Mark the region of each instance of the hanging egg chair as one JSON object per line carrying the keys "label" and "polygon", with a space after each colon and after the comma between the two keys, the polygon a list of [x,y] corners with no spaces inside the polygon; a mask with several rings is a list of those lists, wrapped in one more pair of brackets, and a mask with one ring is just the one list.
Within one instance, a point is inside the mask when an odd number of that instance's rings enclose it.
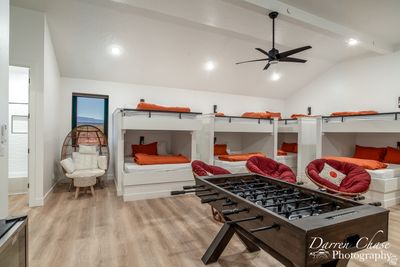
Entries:
{"label": "hanging egg chair", "polygon": [[[105,134],[98,128],[94,126],[90,125],[80,125],[75,128],[65,137],[62,148],[61,155],[61,160],[72,158],[72,154],[79,151],[79,145],[83,145],[96,146],[96,149],[99,156],[107,156],[107,168],[108,170],[110,159],[110,155],[107,138]],[[65,175],[65,169],[64,172]]]}

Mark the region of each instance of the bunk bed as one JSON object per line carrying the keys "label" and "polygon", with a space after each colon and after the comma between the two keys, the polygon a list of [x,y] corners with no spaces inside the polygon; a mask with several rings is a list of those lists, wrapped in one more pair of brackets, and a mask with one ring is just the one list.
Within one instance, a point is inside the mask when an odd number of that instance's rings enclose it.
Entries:
{"label": "bunk bed", "polygon": [[214,144],[226,144],[228,148],[228,154],[233,155],[252,153],[260,153],[266,156],[272,157],[274,154],[276,135],[276,119],[268,118],[251,118],[235,116],[218,116],[210,115],[208,122],[210,125],[207,129],[212,133],[208,135],[208,137],[211,144],[211,150],[209,154],[211,160],[209,162],[212,164],[226,169],[233,173],[238,173],[249,172],[246,168],[246,160],[236,161],[231,161],[223,160],[221,156],[217,155],[214,156]]}
{"label": "bunk bed", "polygon": [[[318,157],[332,156],[353,158],[356,145],[367,147],[399,147],[400,121],[400,112],[384,112],[386,113],[345,115],[337,116],[321,116],[319,125],[321,138],[319,139]],[[380,201],[384,207],[389,207],[400,203],[400,164],[387,164],[387,168],[374,170],[366,169],[371,176],[371,183],[369,191],[365,194],[366,198],[376,201]]]}
{"label": "bunk bed", "polygon": [[[124,201],[165,197],[169,196],[170,190],[177,190],[183,186],[194,184],[190,161],[198,158],[196,139],[196,132],[201,130],[202,126],[200,117],[201,113],[193,112],[180,112],[153,110],[129,109],[120,108],[113,111],[113,133],[114,171],[117,194],[123,197]],[[141,153],[133,154],[133,145],[138,146],[142,143],[151,144],[156,143],[158,152],[153,155],[141,155],[156,161],[148,163],[137,161]],[[170,154],[179,155],[178,157],[190,159],[186,162],[182,163],[160,164],[152,164],[158,161],[159,157],[166,157],[170,160]]]}
{"label": "bunk bed", "polygon": [[[318,125],[316,117],[299,117],[301,118],[282,119],[278,120],[276,149],[275,160],[290,167],[300,180],[304,182],[307,182],[305,171],[307,164],[316,158],[317,150],[317,141]],[[285,151],[287,155],[282,155],[278,153],[281,149],[283,144],[296,144],[297,151]]]}

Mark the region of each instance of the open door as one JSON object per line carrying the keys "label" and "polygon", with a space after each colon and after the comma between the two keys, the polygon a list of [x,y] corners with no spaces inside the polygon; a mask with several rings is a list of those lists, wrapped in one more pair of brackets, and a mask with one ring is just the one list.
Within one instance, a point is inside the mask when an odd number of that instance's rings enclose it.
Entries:
{"label": "open door", "polygon": [[8,113],[8,123],[9,127],[8,136],[8,150],[9,154],[8,165],[8,188],[9,200],[27,203],[28,205],[29,164],[29,93],[30,70],[26,67],[9,66],[9,90]]}

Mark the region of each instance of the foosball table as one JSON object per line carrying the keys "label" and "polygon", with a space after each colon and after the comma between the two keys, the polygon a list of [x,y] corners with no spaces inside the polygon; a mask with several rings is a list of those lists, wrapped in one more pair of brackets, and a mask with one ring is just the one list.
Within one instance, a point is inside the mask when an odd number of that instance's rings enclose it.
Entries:
{"label": "foosball table", "polygon": [[201,259],[204,264],[216,262],[235,233],[250,252],[258,251],[262,249],[286,266],[346,266],[349,259],[340,255],[352,253],[363,249],[367,244],[374,244],[388,241],[388,210],[378,207],[378,203],[362,204],[352,199],[344,198],[301,186],[254,174],[233,174],[204,177],[196,177],[194,186],[184,187],[182,191],[172,191],[171,195],[194,193],[200,198],[202,203],[208,203],[221,214],[225,223]]}

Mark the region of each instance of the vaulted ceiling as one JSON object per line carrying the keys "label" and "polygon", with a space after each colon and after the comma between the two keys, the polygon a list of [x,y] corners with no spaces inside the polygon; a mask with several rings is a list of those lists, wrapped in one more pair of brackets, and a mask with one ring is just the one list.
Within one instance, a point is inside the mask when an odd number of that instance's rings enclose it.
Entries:
{"label": "vaulted ceiling", "polygon": [[[377,26],[369,14],[364,14],[361,7],[365,0],[339,1],[317,0],[126,0],[13,0],[11,4],[46,12],[59,65],[62,76],[190,89],[279,98],[284,98],[301,88],[338,62],[356,58],[391,53],[400,41],[400,35],[390,31],[387,27],[395,27],[390,24],[398,21],[396,12],[388,11],[389,18],[382,18]],[[313,48],[295,56],[309,60],[306,64],[281,63],[267,71],[262,71],[265,63],[254,63],[235,66],[235,62],[264,57],[253,48],[259,47],[269,50],[271,46],[271,22],[266,15],[270,10],[276,10],[282,13],[277,19],[276,32],[277,48],[282,51],[310,44]],[[389,2],[400,11],[400,7],[392,1],[367,0],[370,9],[385,2]],[[360,46],[349,47],[345,41],[352,37],[360,39]],[[115,57],[110,54],[110,49],[114,44],[122,50],[122,55]],[[283,76],[277,81],[271,81],[271,74],[274,70]],[[207,71],[203,66],[210,61],[215,64],[215,70]],[[350,8],[354,10],[354,18],[349,18],[342,14]],[[335,2],[335,5],[328,6],[328,2]],[[364,15],[368,15],[370,20],[365,20]]]}

